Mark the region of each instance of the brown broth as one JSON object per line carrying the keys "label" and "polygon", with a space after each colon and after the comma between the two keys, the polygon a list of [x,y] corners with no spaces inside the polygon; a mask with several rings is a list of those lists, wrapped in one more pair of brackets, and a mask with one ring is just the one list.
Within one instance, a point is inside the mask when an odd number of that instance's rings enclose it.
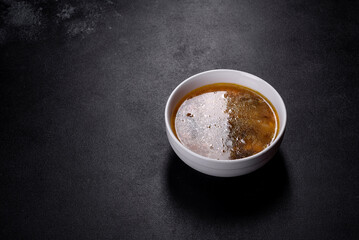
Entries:
{"label": "brown broth", "polygon": [[247,157],[260,152],[272,143],[278,133],[279,125],[278,116],[275,109],[269,101],[259,93],[253,90],[240,85],[227,83],[217,83],[198,88],[192,91],[182,98],[176,106],[171,118],[171,123],[173,131],[181,143],[189,149],[203,156],[215,159],[237,159]]}

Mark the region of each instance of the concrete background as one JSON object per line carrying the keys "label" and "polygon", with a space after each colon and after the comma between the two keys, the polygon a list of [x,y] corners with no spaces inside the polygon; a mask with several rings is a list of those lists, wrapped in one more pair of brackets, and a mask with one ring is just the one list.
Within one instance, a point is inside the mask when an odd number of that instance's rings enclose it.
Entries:
{"label": "concrete background", "polygon": [[[2,0],[0,4],[0,222],[0,239],[359,239],[359,141],[358,106],[359,84],[358,52],[359,34],[358,1],[136,1],[18,1]],[[223,179],[206,176],[191,169],[179,160],[170,147],[165,134],[164,115],[165,103],[171,92],[181,81],[196,73],[217,68],[239,69],[261,77],[277,89],[286,103],[288,114],[287,131],[279,153],[263,168],[247,176],[229,179]]]}

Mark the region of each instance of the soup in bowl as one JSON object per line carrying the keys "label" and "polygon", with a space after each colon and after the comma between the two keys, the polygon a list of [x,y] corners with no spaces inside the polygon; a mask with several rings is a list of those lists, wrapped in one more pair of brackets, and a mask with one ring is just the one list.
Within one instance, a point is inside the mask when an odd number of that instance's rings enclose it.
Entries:
{"label": "soup in bowl", "polygon": [[249,173],[261,167],[272,158],[278,149],[283,138],[286,122],[286,110],[283,100],[275,89],[263,80],[253,75],[244,72],[233,70],[212,70],[192,76],[180,84],[172,93],[167,102],[165,111],[166,131],[170,144],[177,155],[189,166],[203,173],[214,176],[227,177],[237,176]]}

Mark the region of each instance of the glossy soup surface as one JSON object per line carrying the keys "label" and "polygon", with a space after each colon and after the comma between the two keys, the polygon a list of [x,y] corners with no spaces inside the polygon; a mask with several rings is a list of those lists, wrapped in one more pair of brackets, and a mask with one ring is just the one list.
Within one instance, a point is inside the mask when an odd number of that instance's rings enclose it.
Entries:
{"label": "glossy soup surface", "polygon": [[279,127],[279,123],[276,111],[269,101],[257,92],[248,88],[239,85],[226,83],[218,83],[201,87],[192,91],[188,94],[178,103],[172,116],[172,128],[180,142],[189,149],[203,156],[215,159],[237,159],[249,156],[259,152],[271,144],[275,138]]}

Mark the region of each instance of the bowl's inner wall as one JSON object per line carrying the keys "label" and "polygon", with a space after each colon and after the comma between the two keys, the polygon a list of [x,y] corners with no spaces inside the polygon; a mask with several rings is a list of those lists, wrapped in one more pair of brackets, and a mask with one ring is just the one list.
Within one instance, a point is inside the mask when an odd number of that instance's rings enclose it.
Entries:
{"label": "bowl's inner wall", "polygon": [[176,105],[186,94],[195,89],[205,85],[217,83],[232,83],[241,85],[250,88],[259,92],[263,95],[270,101],[277,111],[279,119],[279,133],[284,130],[284,122],[286,117],[285,114],[285,106],[281,98],[274,88],[264,81],[257,77],[253,75],[242,72],[236,71],[212,71],[199,74],[194,76],[185,81],[176,88],[170,98],[167,111],[166,120],[168,126],[171,126],[170,119]]}

